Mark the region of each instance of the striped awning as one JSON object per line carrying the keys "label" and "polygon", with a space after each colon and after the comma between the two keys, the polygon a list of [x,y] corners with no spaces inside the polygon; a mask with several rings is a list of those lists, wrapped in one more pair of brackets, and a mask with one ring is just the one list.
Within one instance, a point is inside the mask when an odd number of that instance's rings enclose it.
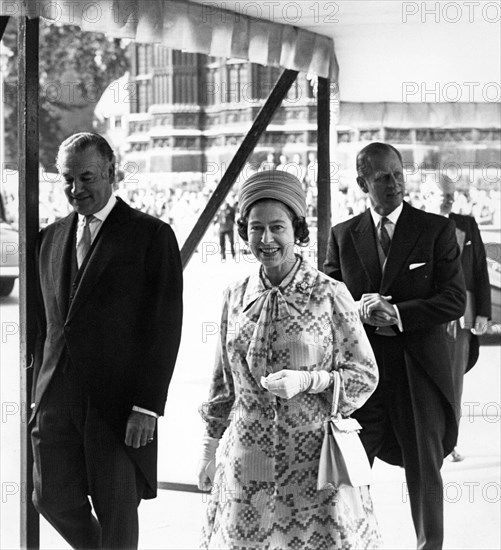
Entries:
{"label": "striped awning", "polygon": [[220,57],[245,59],[258,64],[280,67],[314,74],[337,82],[338,68],[332,38],[298,27],[256,18],[219,7],[221,3],[211,2],[198,3],[187,0],[102,0],[96,3],[85,0],[21,0],[13,1],[1,0],[1,16],[16,16],[39,17],[57,24],[68,24],[75,25],[86,31],[101,32],[111,37],[131,39],[140,43],[158,43],[174,49]]}

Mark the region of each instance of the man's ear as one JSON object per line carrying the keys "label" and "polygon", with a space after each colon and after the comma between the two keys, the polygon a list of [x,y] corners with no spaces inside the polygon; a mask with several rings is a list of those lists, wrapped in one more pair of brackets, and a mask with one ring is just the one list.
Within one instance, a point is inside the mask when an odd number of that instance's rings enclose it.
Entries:
{"label": "man's ear", "polygon": [[115,181],[115,162],[113,161],[111,161],[108,168],[108,173],[111,184],[113,184]]}
{"label": "man's ear", "polygon": [[361,177],[357,177],[356,181],[360,188],[364,193],[368,193],[368,189],[366,183],[365,178]]}

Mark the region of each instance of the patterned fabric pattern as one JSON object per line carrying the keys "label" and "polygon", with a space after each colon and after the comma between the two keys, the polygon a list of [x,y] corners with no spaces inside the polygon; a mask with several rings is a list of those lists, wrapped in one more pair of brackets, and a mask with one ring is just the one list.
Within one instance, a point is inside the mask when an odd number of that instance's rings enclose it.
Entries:
{"label": "patterned fabric pattern", "polygon": [[[368,487],[316,490],[318,463],[323,436],[323,421],[329,416],[332,403],[332,387],[318,394],[300,394],[287,401],[275,396],[259,385],[259,376],[284,369],[340,371],[342,381],[339,406],[341,414],[348,415],[364,404],[377,385],[377,369],[373,353],[359,318],[355,303],[344,284],[332,280],[302,260],[278,289],[274,289],[261,271],[229,287],[225,293],[219,345],[208,401],[200,408],[208,436],[221,438],[215,481],[209,499],[206,522],[202,534],[202,548],[241,550],[379,548],[381,543]],[[254,372],[247,361],[264,366],[265,372]],[[252,339],[264,333],[269,341],[257,342]],[[262,312],[265,307],[272,307],[271,315],[263,317]],[[270,324],[264,330],[257,325],[260,319]]]}

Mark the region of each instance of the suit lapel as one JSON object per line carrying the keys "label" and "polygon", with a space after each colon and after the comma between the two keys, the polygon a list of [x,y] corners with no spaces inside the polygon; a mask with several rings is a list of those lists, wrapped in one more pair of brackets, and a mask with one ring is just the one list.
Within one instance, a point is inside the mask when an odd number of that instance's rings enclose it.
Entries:
{"label": "suit lapel", "polygon": [[380,294],[386,294],[394,280],[404,267],[408,257],[413,249],[419,238],[423,229],[420,225],[415,223],[411,208],[408,204],[404,202],[402,212],[397,222],[391,244],[385,267],[380,290]]}
{"label": "suit lapel", "polygon": [[78,216],[74,212],[62,220],[61,220],[54,233],[52,248],[50,252],[50,265],[57,303],[63,319],[67,316],[70,287],[71,257],[75,234]]}
{"label": "suit lapel", "polygon": [[374,230],[371,215],[368,209],[361,217],[360,221],[357,225],[351,232],[353,242],[361,263],[371,283],[373,291],[377,292],[379,288],[381,279],[381,270],[378,256]]}
{"label": "suit lapel", "polygon": [[75,313],[83,304],[98,282],[101,275],[112,259],[128,241],[128,234],[132,229],[129,223],[130,213],[129,207],[122,201],[118,199],[117,203],[104,222],[99,232],[95,246],[91,250],[91,256],[86,264],[73,300],[68,311],[68,321],[73,317]]}

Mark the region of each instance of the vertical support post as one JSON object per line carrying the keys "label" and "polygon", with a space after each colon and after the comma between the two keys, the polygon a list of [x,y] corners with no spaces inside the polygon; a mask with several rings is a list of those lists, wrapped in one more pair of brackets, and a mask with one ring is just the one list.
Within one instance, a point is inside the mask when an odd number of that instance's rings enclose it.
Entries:
{"label": "vertical support post", "polygon": [[3,178],[3,172],[5,165],[5,130],[4,122],[5,124],[4,85],[4,70],[6,73],[6,66],[7,64],[4,60],[4,45],[1,41],[3,37],[6,27],[9,21],[9,16],[0,16],[0,173]]}
{"label": "vertical support post", "polygon": [[20,370],[21,404],[24,408],[21,425],[21,549],[39,549],[39,517],[32,503],[31,497],[33,489],[32,474],[33,460],[29,430],[27,424],[30,413],[31,386],[33,374],[32,368],[36,334],[36,302],[37,298],[36,245],[39,226],[38,204],[39,200],[39,19],[20,17],[18,22],[18,133],[19,183],[19,230],[20,264],[19,298],[20,304]]}
{"label": "vertical support post", "polygon": [[319,77],[318,82],[317,105],[317,160],[318,164],[317,185],[318,189],[317,202],[317,266],[322,271],[326,253],[329,232],[331,225],[331,200],[330,177],[330,91],[330,83],[329,79]]}

